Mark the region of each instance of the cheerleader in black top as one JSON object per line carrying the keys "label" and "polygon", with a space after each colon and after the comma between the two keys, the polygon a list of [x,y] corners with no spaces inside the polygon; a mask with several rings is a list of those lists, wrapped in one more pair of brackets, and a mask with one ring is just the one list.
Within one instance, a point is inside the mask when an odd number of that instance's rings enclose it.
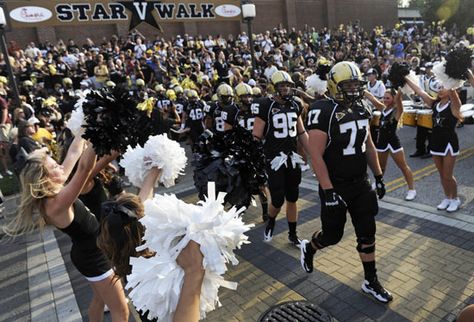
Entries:
{"label": "cheerleader in black top", "polygon": [[457,135],[455,131],[456,125],[458,121],[462,121],[462,116],[460,110],[462,104],[456,89],[445,89],[439,81],[435,80],[430,84],[430,90],[437,94],[436,98],[431,96],[423,90],[416,84],[407,79],[407,84],[422,98],[426,105],[431,106],[433,110],[432,120],[433,126],[430,151],[436,166],[440,175],[441,182],[445,195],[445,197],[437,207],[438,210],[446,210],[449,212],[454,212],[458,210],[461,203],[457,193],[457,183],[453,173],[456,157],[459,153],[459,144]]}
{"label": "cheerleader in black top", "polygon": [[[96,155],[91,143],[83,153],[84,140],[79,136],[74,139],[61,166],[45,152],[44,148],[31,153],[24,162],[24,166],[20,174],[21,185],[23,189],[21,195],[21,202],[18,213],[11,223],[3,227],[4,232],[11,236],[33,231],[37,226],[41,227],[47,224],[54,226],[70,236],[72,240],[71,259],[74,265],[78,270],[90,283],[93,293],[93,297],[88,312],[90,322],[102,321],[105,303],[109,308],[111,313],[112,321],[128,321],[129,312],[121,281],[115,278],[111,265],[97,246],[96,241],[99,230],[99,224],[95,216],[77,199],[96,163]],[[77,168],[71,179],[66,182],[80,156]],[[34,214],[38,211],[39,215]]]}
{"label": "cheerleader in black top", "polygon": [[369,92],[365,90],[365,96],[377,109],[381,111],[381,117],[378,137],[375,143],[376,149],[378,153],[378,159],[383,173],[385,171],[389,154],[391,155],[395,163],[402,172],[408,185],[408,191],[404,200],[410,201],[415,199],[416,195],[414,184],[413,174],[406,161],[403,148],[401,145],[400,140],[397,134],[398,125],[402,115],[403,111],[402,97],[401,92],[396,92],[393,88],[384,92],[383,102],[380,101]]}

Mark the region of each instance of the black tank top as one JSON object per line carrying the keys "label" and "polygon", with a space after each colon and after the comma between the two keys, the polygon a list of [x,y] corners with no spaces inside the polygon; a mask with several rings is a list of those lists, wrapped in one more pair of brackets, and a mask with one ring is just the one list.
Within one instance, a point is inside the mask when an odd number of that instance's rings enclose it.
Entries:
{"label": "black tank top", "polygon": [[451,107],[451,103],[450,101],[444,105],[441,105],[439,101],[438,101],[433,104],[433,112],[432,116],[433,124],[433,130],[440,130],[445,131],[447,130],[454,131],[456,127],[458,121],[456,117],[452,114]]}
{"label": "black tank top", "polygon": [[392,108],[387,110],[382,111],[380,125],[381,123],[380,131],[384,133],[384,135],[393,135],[396,133],[397,129],[398,122],[395,118],[395,114],[394,111],[396,111]]}
{"label": "black tank top", "polygon": [[92,189],[88,193],[80,195],[79,198],[83,203],[96,217],[98,222],[100,223],[101,217],[101,204],[107,200],[107,196],[101,180],[95,176],[94,181],[94,185]]}
{"label": "black tank top", "polygon": [[74,218],[69,226],[60,230],[70,236],[72,240],[73,245],[79,248],[96,248],[96,239],[98,234],[99,228],[99,224],[96,218],[83,203],[82,201],[78,199],[74,202],[73,206],[74,210]]}

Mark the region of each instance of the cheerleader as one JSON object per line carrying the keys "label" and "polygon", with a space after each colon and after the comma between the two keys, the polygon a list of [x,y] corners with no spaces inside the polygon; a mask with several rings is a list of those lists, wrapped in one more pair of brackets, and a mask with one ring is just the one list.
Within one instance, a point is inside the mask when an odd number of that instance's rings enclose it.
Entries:
{"label": "cheerleader", "polygon": [[[119,196],[116,201],[107,202],[103,204],[103,218],[97,243],[99,248],[104,252],[111,262],[115,273],[118,278],[124,278],[131,273],[130,257],[151,257],[155,254],[147,249],[138,252],[136,248],[141,245],[145,228],[138,220],[144,216],[144,209],[143,202],[152,197],[153,188],[162,171],[155,167],[150,170],[144,180],[138,196],[130,193],[125,193]],[[202,255],[198,244],[191,240],[177,258],[177,262],[183,269],[185,274],[184,282],[173,321],[191,322],[198,321],[200,314],[199,310],[201,286],[204,278],[204,270],[202,266]],[[148,321],[147,312],[140,313],[141,321]]]}
{"label": "cheerleader", "polygon": [[[42,148],[33,152],[25,159],[20,175],[22,190],[19,210],[12,222],[3,227],[3,231],[10,236],[31,232],[36,228],[49,224],[54,226],[71,237],[72,241],[71,255],[71,261],[80,273],[90,282],[94,294],[88,311],[89,321],[95,322],[102,321],[105,303],[109,308],[111,313],[112,321],[128,321],[129,312],[122,284],[119,280],[114,280],[113,270],[105,257],[96,244],[99,225],[96,218],[78,198],[96,163],[96,154],[91,143],[82,154],[84,141],[79,135],[74,140],[62,165],[57,164]],[[78,167],[70,180],[65,184],[79,158]]]}
{"label": "cheerleader", "polygon": [[395,163],[402,172],[408,185],[408,191],[405,197],[405,200],[410,201],[415,199],[416,195],[416,191],[414,185],[414,181],[412,172],[406,161],[403,148],[400,143],[400,140],[396,132],[403,112],[402,96],[400,91],[396,92],[393,88],[385,91],[383,98],[383,102],[379,101],[374,95],[367,91],[365,91],[365,96],[381,113],[381,118],[378,136],[375,144],[378,154],[380,164],[383,174],[385,171],[389,154],[391,155]]}
{"label": "cheerleader", "polygon": [[455,129],[458,121],[462,121],[462,116],[460,112],[461,102],[456,89],[445,89],[441,83],[434,78],[430,81],[429,88],[430,92],[437,97],[432,97],[412,81],[405,77],[407,84],[414,90],[417,95],[421,97],[427,106],[431,106],[433,110],[432,118],[433,126],[430,148],[430,152],[439,173],[445,197],[437,207],[438,210],[445,210],[449,212],[454,212],[458,210],[461,203],[457,193],[457,183],[453,173],[456,157],[459,153],[459,144],[457,135]]}

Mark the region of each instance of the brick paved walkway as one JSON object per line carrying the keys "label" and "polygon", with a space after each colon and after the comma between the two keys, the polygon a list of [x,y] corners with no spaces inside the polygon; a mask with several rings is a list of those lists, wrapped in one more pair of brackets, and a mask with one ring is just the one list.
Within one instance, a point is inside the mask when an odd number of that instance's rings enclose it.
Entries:
{"label": "brick paved walkway", "polygon": [[[474,255],[474,219],[469,215],[452,215],[433,211],[428,207],[416,204],[404,204],[388,197],[386,202],[380,202],[380,212],[377,218],[377,261],[379,280],[394,294],[394,301],[388,305],[380,304],[362,293],[359,288],[363,278],[363,270],[355,248],[355,235],[349,219],[344,237],[339,244],[319,252],[315,259],[315,271],[311,274],[303,273],[299,263],[299,250],[287,242],[287,224],[283,213],[276,224],[274,240],[268,244],[263,242],[263,226],[260,222],[260,209],[253,207],[246,213],[244,220],[258,224],[249,234],[251,243],[237,253],[241,264],[229,270],[226,279],[239,282],[237,292],[223,289],[220,294],[222,307],[209,314],[206,320],[210,322],[237,321],[257,321],[264,312],[277,303],[293,300],[308,300],[320,306],[341,321],[452,321],[456,313],[468,303],[474,302]],[[15,295],[6,291],[5,287],[15,286],[17,296],[24,293],[24,287],[32,288],[20,277],[12,284],[11,277],[29,275],[17,273],[5,266],[14,259],[5,247],[0,255],[2,277],[0,281],[1,303],[7,304],[9,312],[1,312],[0,321],[32,321],[33,311],[38,309],[30,298],[30,319],[25,314],[25,297],[15,301]],[[300,215],[298,230],[300,237],[307,238],[320,227],[319,206],[314,184],[307,183],[302,185],[299,207]],[[70,246],[67,238],[59,232],[55,232],[77,305],[77,314],[86,317],[91,294],[87,283],[70,263],[68,251]],[[19,254],[24,254],[22,240],[12,246],[4,245]],[[198,197],[193,193],[184,191],[183,199],[188,202],[196,202]],[[55,298],[56,311],[61,309],[62,299]],[[19,265],[19,270],[26,270],[27,265]],[[106,321],[110,321],[110,316],[106,316]]]}

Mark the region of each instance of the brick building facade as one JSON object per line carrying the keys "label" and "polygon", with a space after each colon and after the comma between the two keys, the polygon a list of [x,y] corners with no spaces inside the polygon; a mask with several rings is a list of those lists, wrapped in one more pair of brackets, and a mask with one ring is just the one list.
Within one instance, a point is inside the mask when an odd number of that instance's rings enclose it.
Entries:
{"label": "brick building facade", "polygon": [[[254,0],[257,12],[257,16],[253,22],[253,32],[263,32],[281,24],[287,28],[294,27],[298,29],[303,29],[305,25],[318,28],[327,27],[334,28],[340,24],[358,20],[364,28],[371,28],[376,25],[382,25],[388,27],[393,26],[397,21],[397,1],[393,0]],[[112,34],[126,35],[128,31],[128,24],[113,24],[109,25],[60,26],[56,27],[26,28],[12,30],[6,33],[7,40],[14,40],[22,46],[31,41],[39,42],[73,39],[81,43],[88,37],[95,41],[101,41],[103,37],[109,38]],[[223,34],[221,35],[236,34],[247,29],[246,24],[236,21],[228,22],[212,22],[160,23],[163,29],[163,36],[167,37],[187,33],[191,35]],[[145,36],[153,38],[160,33],[146,24],[141,24],[138,28]]]}

